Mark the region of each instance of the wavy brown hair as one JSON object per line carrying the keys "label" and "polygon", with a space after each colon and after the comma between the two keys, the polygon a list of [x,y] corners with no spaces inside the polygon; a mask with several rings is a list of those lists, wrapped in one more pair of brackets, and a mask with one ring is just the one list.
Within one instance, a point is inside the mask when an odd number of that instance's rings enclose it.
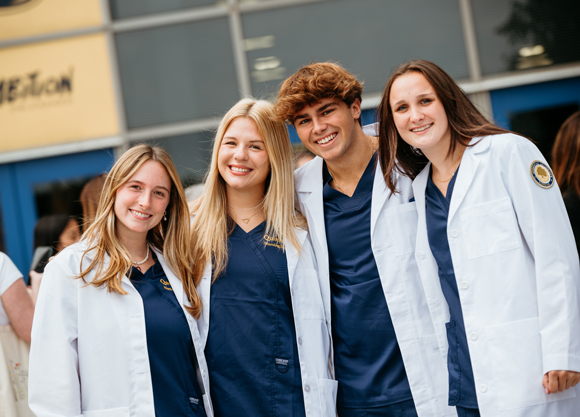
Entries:
{"label": "wavy brown hair", "polygon": [[569,190],[573,190],[576,194],[580,195],[580,112],[576,112],[566,119],[558,131],[552,151],[552,168],[557,182],[560,188],[563,193]]}
{"label": "wavy brown hair", "polygon": [[[146,144],[142,144],[133,147],[126,151],[113,166],[106,179],[101,194],[95,220],[82,236],[88,246],[82,258],[91,251],[96,251],[88,267],[82,271],[78,278],[86,282],[85,278],[96,267],[95,277],[89,284],[97,287],[106,286],[109,292],[115,292],[119,294],[126,294],[121,285],[121,280],[132,268],[132,260],[128,251],[116,234],[116,218],[114,207],[117,192],[140,168],[146,161],[156,161],[163,165],[171,180],[170,199],[166,210],[167,221],[162,221],[149,231],[147,235],[148,244],[162,253],[167,263],[182,282],[186,294],[191,304],[187,309],[197,319],[201,312],[202,304],[196,290],[196,284],[193,275],[190,246],[190,219],[188,207],[183,188],[176,170],[167,152],[158,147],[152,147]],[[108,266],[104,268],[107,255],[110,259]]]}
{"label": "wavy brown hair", "polygon": [[424,60],[415,60],[401,65],[392,74],[386,84],[377,113],[379,121],[379,158],[386,183],[391,192],[396,192],[396,181],[393,173],[396,171],[413,179],[417,176],[426,165],[428,160],[420,150],[409,145],[401,138],[394,123],[390,99],[390,93],[394,82],[401,76],[410,72],[417,72],[423,75],[434,89],[445,110],[451,134],[450,146],[448,155],[452,155],[458,145],[469,146],[470,139],[474,137],[505,133],[510,132],[488,121],[470,100],[468,96],[450,76],[434,63]]}
{"label": "wavy brown hair", "polygon": [[[305,107],[317,103],[326,98],[337,98],[346,103],[349,109],[356,99],[362,100],[362,84],[351,74],[338,64],[329,62],[313,63],[302,68],[285,80],[281,85],[275,109],[278,118],[293,124],[296,115]],[[359,124],[362,122],[359,117]]]}
{"label": "wavy brown hair", "polygon": [[213,262],[213,276],[214,280],[222,273],[227,263],[227,238],[233,229],[228,214],[226,184],[218,170],[218,156],[223,137],[231,123],[237,118],[247,118],[255,122],[266,149],[270,165],[270,173],[266,182],[266,189],[262,204],[266,222],[266,233],[282,242],[288,241],[299,251],[300,246],[295,229],[307,227],[304,218],[295,211],[295,199],[292,154],[292,150],[285,123],[275,118],[273,105],[268,101],[245,98],[234,105],[223,118],[218,128],[214,143],[211,164],[206,177],[204,193],[199,199],[191,203],[191,212],[194,217],[192,224],[192,242],[194,267],[196,282],[201,279],[207,262]]}

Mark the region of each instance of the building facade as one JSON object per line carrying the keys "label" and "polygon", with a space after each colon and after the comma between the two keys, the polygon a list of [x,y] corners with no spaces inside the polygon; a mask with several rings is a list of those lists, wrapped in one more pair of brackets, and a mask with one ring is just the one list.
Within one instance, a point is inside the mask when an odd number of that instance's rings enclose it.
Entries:
{"label": "building facade", "polygon": [[[502,126],[533,138],[547,157],[559,125],[580,106],[580,4],[575,0],[405,0],[86,0],[7,0],[0,2],[0,250],[7,252],[24,273],[31,261],[34,223],[41,216],[57,212],[80,215],[79,191],[90,178],[109,169],[117,155],[137,141],[155,143],[170,151],[185,186],[201,181],[208,163],[213,132],[222,115],[243,96],[273,99],[281,80],[311,61],[337,61],[364,82],[363,121],[372,123],[385,81],[396,65],[411,59],[431,59],[455,78],[486,115]],[[292,141],[298,140],[291,128]]]}

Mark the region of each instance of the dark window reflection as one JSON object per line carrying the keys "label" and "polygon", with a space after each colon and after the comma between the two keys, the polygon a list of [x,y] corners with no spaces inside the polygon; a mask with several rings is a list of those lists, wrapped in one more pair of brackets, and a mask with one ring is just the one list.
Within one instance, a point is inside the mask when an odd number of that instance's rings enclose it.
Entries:
{"label": "dark window reflection", "polygon": [[544,67],[559,64],[580,61],[580,0],[555,0],[551,1],[539,0],[472,0],[473,15],[483,75],[509,71],[513,71]]}
{"label": "dark window reflection", "polygon": [[516,113],[510,116],[510,122],[511,130],[533,139],[545,158],[549,161],[552,147],[557,133],[561,125],[570,115],[579,110],[579,103],[571,103],[552,107],[537,109],[530,111]]}
{"label": "dark window reflection", "polygon": [[184,187],[202,182],[210,162],[213,139],[215,135],[214,131],[208,130],[208,131],[171,137],[139,142],[161,147],[167,151],[172,159]]}
{"label": "dark window reflection", "polygon": [[65,214],[74,218],[82,225],[82,207],[80,201],[80,194],[83,187],[92,177],[84,177],[82,178],[68,179],[55,182],[36,184],[34,187],[34,193],[36,204],[38,218],[52,214]]}

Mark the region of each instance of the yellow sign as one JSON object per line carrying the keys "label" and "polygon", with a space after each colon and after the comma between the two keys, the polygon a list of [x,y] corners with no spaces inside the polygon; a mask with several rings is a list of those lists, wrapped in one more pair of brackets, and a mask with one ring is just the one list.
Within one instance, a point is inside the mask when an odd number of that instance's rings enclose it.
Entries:
{"label": "yellow sign", "polygon": [[2,0],[0,4],[0,40],[12,39],[69,30],[98,26],[103,25],[103,13],[101,7],[101,0]]}
{"label": "yellow sign", "polygon": [[0,49],[0,129],[0,152],[117,135],[119,131],[117,113],[106,38],[102,33],[85,36],[4,49]]}

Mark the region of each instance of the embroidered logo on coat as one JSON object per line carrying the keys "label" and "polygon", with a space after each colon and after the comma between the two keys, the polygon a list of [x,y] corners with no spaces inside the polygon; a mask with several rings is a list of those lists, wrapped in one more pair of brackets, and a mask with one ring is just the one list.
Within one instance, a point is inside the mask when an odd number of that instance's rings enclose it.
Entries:
{"label": "embroidered logo on coat", "polygon": [[530,167],[530,173],[532,177],[536,184],[543,188],[547,189],[552,187],[554,183],[554,177],[551,169],[544,163],[538,160],[533,161]]}
{"label": "embroidered logo on coat", "polygon": [[164,286],[164,289],[171,291],[173,291],[172,287],[171,289],[171,284],[167,280],[161,279],[160,280],[161,284],[165,285]]}
{"label": "embroidered logo on coat", "polygon": [[263,239],[266,246],[272,246],[277,248],[281,250],[284,250],[284,245],[282,241],[274,237],[268,236],[269,235],[264,235]]}

